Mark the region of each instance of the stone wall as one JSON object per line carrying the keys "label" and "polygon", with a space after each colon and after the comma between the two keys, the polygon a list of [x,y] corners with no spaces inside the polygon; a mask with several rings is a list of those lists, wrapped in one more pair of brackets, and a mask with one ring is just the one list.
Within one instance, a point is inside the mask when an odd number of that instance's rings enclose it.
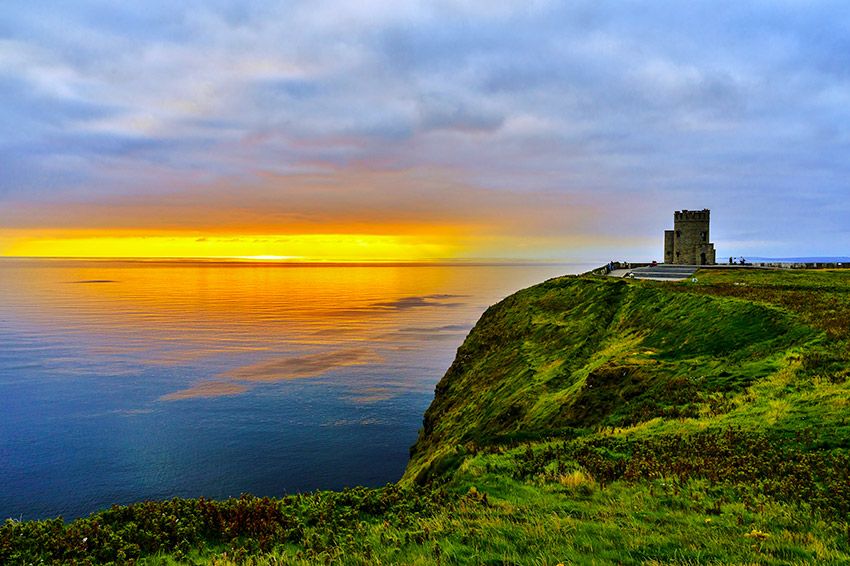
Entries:
{"label": "stone wall", "polygon": [[664,263],[670,264],[674,263],[674,238],[675,230],[665,230],[664,235]]}

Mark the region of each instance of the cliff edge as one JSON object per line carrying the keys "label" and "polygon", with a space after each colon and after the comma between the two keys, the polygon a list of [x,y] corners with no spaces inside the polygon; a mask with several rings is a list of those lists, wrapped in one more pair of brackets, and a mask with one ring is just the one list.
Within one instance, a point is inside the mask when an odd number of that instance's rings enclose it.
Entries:
{"label": "cliff edge", "polygon": [[[488,309],[458,351],[455,361],[436,388],[435,399],[426,413],[404,480],[425,483],[460,462],[462,455],[499,444],[552,437],[576,438],[605,429],[625,429],[646,423],[719,424],[725,419],[735,419],[753,408],[743,397],[751,388],[779,374],[799,373],[800,360],[810,352],[821,352],[829,340],[826,331],[780,302],[748,299],[752,286],[737,280],[726,282],[723,273],[699,278],[698,283],[656,284],[592,277],[560,277],[521,291]],[[747,273],[766,286],[779,275],[766,273]],[[761,428],[767,423],[755,417],[747,424]]]}

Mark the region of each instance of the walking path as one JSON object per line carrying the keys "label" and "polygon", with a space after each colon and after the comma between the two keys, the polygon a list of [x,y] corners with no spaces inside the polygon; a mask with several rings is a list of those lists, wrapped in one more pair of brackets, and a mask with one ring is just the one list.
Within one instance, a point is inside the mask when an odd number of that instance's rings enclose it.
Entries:
{"label": "walking path", "polygon": [[678,281],[690,278],[699,267],[692,265],[678,265],[658,264],[660,265],[642,267],[631,269],[617,269],[612,271],[607,275],[615,277],[628,277],[638,279],[665,281]]}

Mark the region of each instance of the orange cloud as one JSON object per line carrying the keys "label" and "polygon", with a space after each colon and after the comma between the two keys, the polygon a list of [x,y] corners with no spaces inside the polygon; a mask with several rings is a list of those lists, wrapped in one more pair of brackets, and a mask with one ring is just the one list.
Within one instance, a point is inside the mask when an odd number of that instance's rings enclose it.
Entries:
{"label": "orange cloud", "polygon": [[504,190],[480,187],[466,181],[462,172],[442,169],[371,169],[363,163],[316,172],[284,175],[260,171],[251,182],[222,182],[164,193],[132,194],[102,196],[96,202],[8,203],[0,212],[0,251],[3,255],[81,257],[242,257],[312,261],[364,261],[423,260],[470,257],[487,258],[571,257],[568,248],[581,249],[589,244],[599,246],[611,226],[597,220],[604,213],[593,199],[564,196],[562,192]]}
{"label": "orange cloud", "polygon": [[251,182],[229,180],[171,191],[101,196],[96,201],[67,199],[62,202],[9,202],[0,213],[0,224],[10,229],[139,231],[182,232],[221,234],[418,234],[439,232],[482,233],[504,233],[514,228],[535,229],[592,224],[593,206],[558,193],[527,190],[501,190],[479,186],[466,180],[466,175],[460,171],[426,168],[378,170],[360,164],[320,172],[284,175],[259,171]]}

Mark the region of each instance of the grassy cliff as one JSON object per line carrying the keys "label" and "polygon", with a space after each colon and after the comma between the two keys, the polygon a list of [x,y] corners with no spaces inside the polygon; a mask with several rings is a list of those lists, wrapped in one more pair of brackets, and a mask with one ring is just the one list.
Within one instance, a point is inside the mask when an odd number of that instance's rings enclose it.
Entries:
{"label": "grassy cliff", "polygon": [[518,439],[585,435],[606,427],[629,427],[655,419],[697,419],[707,413],[717,414],[717,404],[729,404],[736,395],[791,364],[804,349],[824,341],[824,334],[781,307],[707,294],[671,291],[668,285],[637,284],[616,279],[564,277],[523,290],[489,309],[463,344],[446,376],[437,387],[435,399],[425,416],[424,425],[405,478],[422,482],[448,464],[451,454]]}
{"label": "grassy cliff", "polygon": [[179,500],[118,507],[66,525],[60,521],[8,522],[0,529],[0,563],[137,561],[151,564],[189,562],[276,564],[329,562],[359,564],[583,564],[850,563],[850,271],[717,270],[697,273],[698,282],[656,283],[593,277],[561,277],[521,291],[488,309],[459,349],[455,361],[437,387],[405,475],[398,484],[383,488],[313,493],[277,500],[246,498],[222,502]]}

